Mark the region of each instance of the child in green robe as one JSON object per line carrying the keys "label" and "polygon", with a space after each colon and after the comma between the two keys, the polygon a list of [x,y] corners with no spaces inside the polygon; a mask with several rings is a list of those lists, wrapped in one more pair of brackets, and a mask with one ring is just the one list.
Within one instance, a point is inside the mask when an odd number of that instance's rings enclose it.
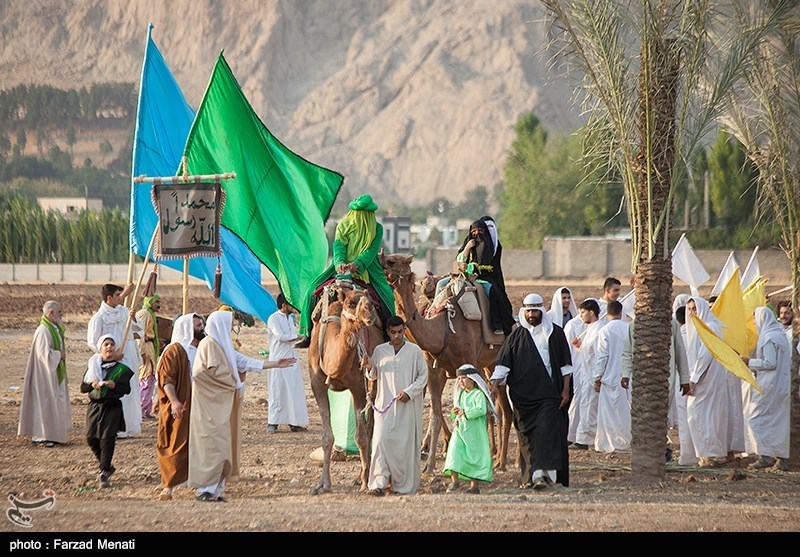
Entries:
{"label": "child in green robe", "polygon": [[470,486],[466,493],[480,494],[479,481],[492,482],[492,459],[487,426],[487,414],[496,415],[486,383],[474,366],[466,364],[457,369],[457,382],[454,392],[451,416],[455,421],[453,432],[447,449],[444,474],[451,476],[451,482],[447,489],[448,494],[457,491],[460,479],[470,480]]}

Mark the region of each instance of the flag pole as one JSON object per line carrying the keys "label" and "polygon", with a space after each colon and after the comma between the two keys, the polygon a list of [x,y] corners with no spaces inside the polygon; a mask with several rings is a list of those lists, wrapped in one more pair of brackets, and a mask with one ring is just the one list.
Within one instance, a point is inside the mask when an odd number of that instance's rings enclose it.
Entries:
{"label": "flag pole", "polygon": [[[126,284],[131,284],[133,281],[135,261],[135,254],[131,251],[129,255],[129,261],[127,277]],[[123,302],[124,307],[129,307],[128,304],[129,300],[129,296],[126,296],[126,298]]]}
{"label": "flag pole", "polygon": [[183,278],[182,291],[183,302],[182,309],[182,314],[185,315],[188,310],[188,288],[189,266],[189,258],[184,256],[183,269],[183,273],[182,280]]}
{"label": "flag pole", "polygon": [[[156,226],[148,248],[138,280],[135,287],[133,296],[131,300],[131,305],[129,309],[133,309],[134,307],[140,286],[149,263],[150,256],[155,242],[158,230],[158,226]],[[125,346],[132,319],[132,315],[129,313],[126,322],[126,324],[122,338],[120,341],[122,346]]]}

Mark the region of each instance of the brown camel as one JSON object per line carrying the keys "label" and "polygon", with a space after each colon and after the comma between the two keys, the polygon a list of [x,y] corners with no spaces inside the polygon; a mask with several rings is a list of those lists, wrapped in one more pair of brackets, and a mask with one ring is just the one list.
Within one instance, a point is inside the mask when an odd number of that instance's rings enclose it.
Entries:
{"label": "brown camel", "polygon": [[369,473],[371,441],[373,422],[364,415],[370,412],[368,396],[369,389],[360,362],[359,352],[363,351],[371,356],[372,350],[384,340],[382,330],[378,322],[377,311],[364,291],[337,286],[328,289],[323,295],[315,310],[308,355],[310,383],[320,414],[322,425],[323,470],[318,483],[310,492],[314,495],[331,491],[330,466],[334,438],[330,421],[329,389],[338,392],[348,389],[352,394],[356,424],[355,441],[358,446],[361,464],[360,479],[360,491],[366,491]]}
{"label": "brown camel", "polygon": [[[484,343],[480,321],[466,320],[459,309],[451,319],[447,311],[441,312],[430,318],[422,318],[415,300],[415,276],[411,269],[412,256],[394,254],[386,256],[380,254],[380,260],[387,278],[395,293],[397,315],[406,321],[408,338],[423,350],[430,369],[428,384],[431,398],[431,411],[427,439],[429,439],[428,456],[423,473],[434,474],[439,430],[444,432],[444,446],[449,441],[450,433],[442,414],[442,394],[448,378],[453,378],[458,367],[466,363],[473,364],[490,378],[500,348],[500,344],[490,345]],[[508,442],[511,425],[511,408],[507,397],[501,396],[496,402],[500,419],[499,446],[494,447],[495,465],[498,470],[505,470]],[[451,324],[455,334],[448,328]]]}

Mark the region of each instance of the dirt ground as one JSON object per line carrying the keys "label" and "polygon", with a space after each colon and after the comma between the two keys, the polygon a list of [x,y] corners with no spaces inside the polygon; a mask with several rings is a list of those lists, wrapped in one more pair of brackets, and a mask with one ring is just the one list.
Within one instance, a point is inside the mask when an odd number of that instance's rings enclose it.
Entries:
{"label": "dirt ground", "polygon": [[[333,493],[313,497],[309,492],[320,474],[320,465],[309,457],[321,442],[320,418],[306,378],[306,395],[311,422],[307,432],[267,434],[266,376],[249,373],[243,416],[243,459],[241,476],[226,488],[227,503],[196,503],[192,489],[178,489],[173,501],[159,502],[160,481],[155,452],[156,420],[144,421],[141,436],[118,441],[114,462],[117,469],[111,489],[97,490],[96,463],[83,437],[87,399],[78,389],[90,352],[85,342],[87,321],[99,303],[99,285],[4,285],[0,290],[0,491],[21,501],[36,501],[52,491],[55,503],[51,508],[28,510],[32,528],[20,528],[8,518],[0,521],[0,531],[14,536],[34,532],[250,532],[464,532],[466,516],[473,530],[520,532],[800,532],[800,472],[747,471],[751,457],[743,457],[719,469],[687,468],[669,462],[663,482],[643,481],[630,475],[630,455],[571,451],[571,486],[538,492],[519,489],[514,460],[516,445],[512,431],[508,471],[497,471],[493,483],[484,485],[479,495],[444,493],[447,481],[439,476],[423,476],[421,493],[413,496],[369,497],[352,485],[360,466],[355,455],[332,465]],[[43,302],[51,298],[62,300],[67,328],[68,374],[73,423],[68,445],[46,448],[16,435],[24,371]],[[243,352],[257,358],[258,350],[268,348],[264,324],[256,320],[256,327],[242,329]],[[526,291],[542,292],[547,303],[558,284],[510,285],[509,299],[517,306]],[[207,312],[216,305],[205,287],[191,287],[190,306],[194,311]],[[164,315],[176,314],[181,305],[179,286],[162,285],[159,290],[165,303]],[[577,298],[600,295],[599,287],[582,285],[573,289]],[[441,470],[444,448],[440,443],[436,469]],[[304,369],[306,350],[299,351]],[[451,407],[446,388],[445,408]]]}

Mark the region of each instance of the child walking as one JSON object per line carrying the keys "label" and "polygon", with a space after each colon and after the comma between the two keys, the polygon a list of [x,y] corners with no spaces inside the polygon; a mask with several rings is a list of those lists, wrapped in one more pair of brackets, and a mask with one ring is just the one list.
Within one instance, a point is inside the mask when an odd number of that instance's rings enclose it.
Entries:
{"label": "child walking", "polygon": [[100,471],[99,482],[101,489],[110,487],[109,478],[115,470],[112,461],[117,433],[126,429],[122,405],[120,399],[131,392],[130,381],[134,373],[125,365],[115,360],[116,342],[112,335],[102,335],[97,342],[98,353],[90,358],[80,391],[89,394],[90,402],[88,406],[86,419],[87,429],[87,442],[98,461]]}
{"label": "child walking", "polygon": [[444,474],[451,476],[451,482],[446,491],[451,494],[459,489],[459,479],[470,479],[470,486],[465,492],[475,494],[480,493],[479,481],[491,482],[493,476],[492,459],[486,419],[488,411],[496,418],[496,415],[486,383],[474,366],[466,364],[457,369],[457,378],[453,398],[453,409],[450,416],[455,418],[455,425],[446,453]]}

